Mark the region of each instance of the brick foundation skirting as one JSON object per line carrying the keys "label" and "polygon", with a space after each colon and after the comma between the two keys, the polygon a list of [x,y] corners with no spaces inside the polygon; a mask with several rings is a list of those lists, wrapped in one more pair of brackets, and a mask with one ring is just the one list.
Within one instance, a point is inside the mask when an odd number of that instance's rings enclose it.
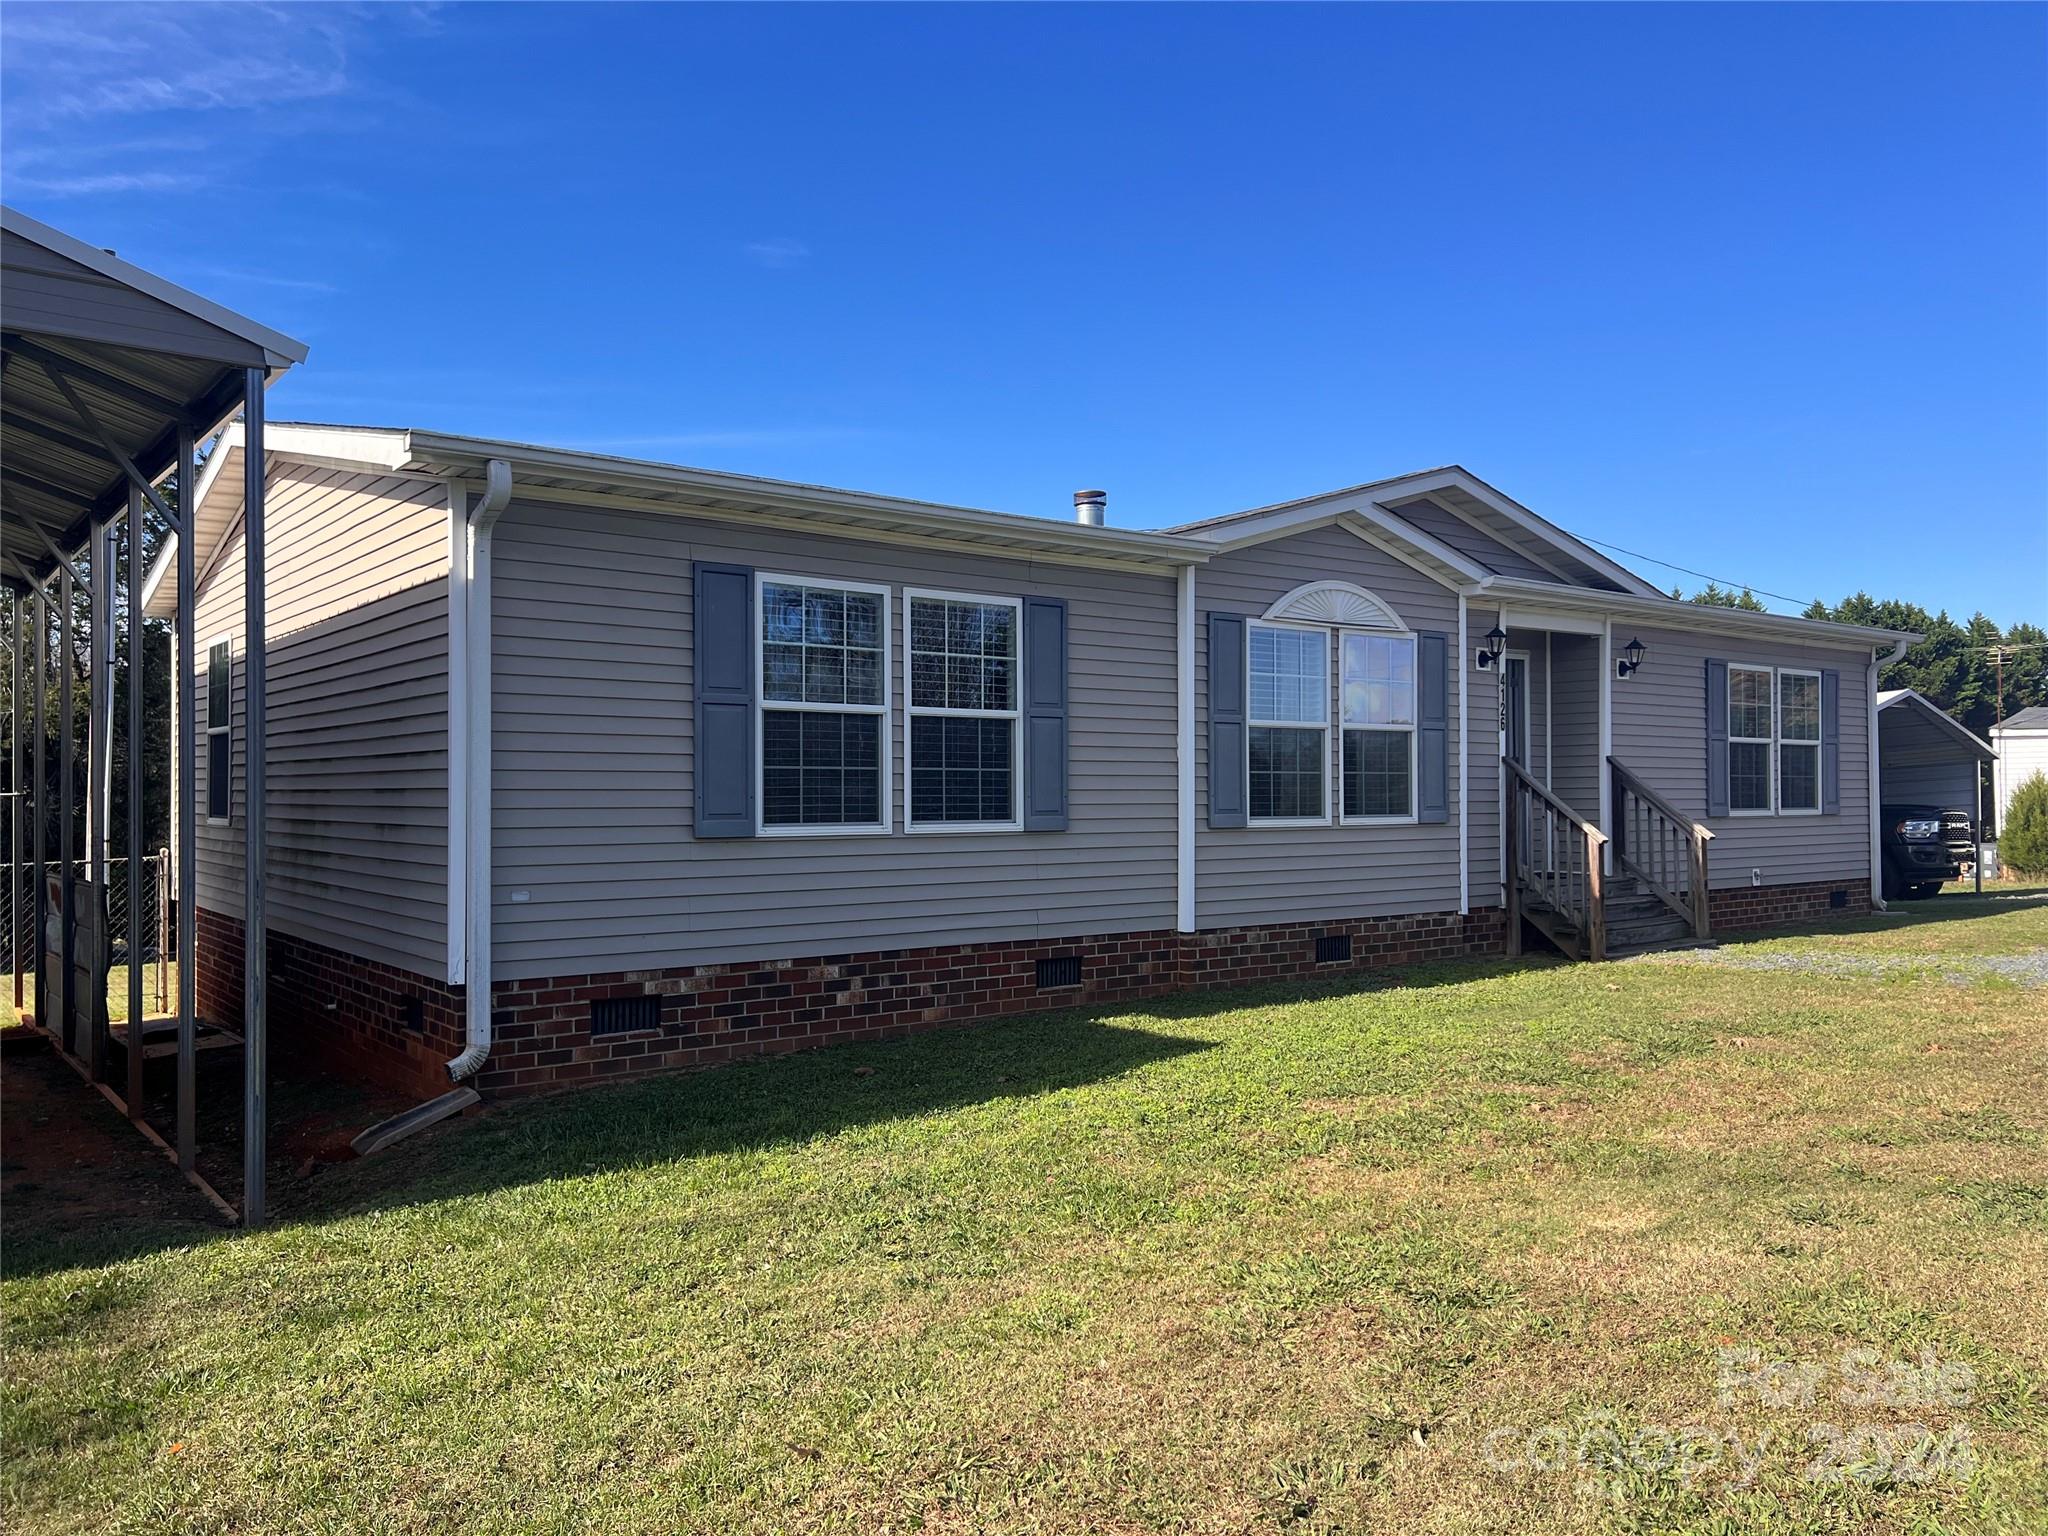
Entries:
{"label": "brick foundation skirting", "polygon": [[[493,1052],[474,1085],[487,1094],[505,1094],[864,1040],[1009,1014],[1144,1000],[1190,989],[1353,972],[1503,951],[1504,920],[1499,908],[1181,934],[1164,931],[1059,940],[1034,940],[523,979],[494,986]],[[297,1056],[421,1098],[447,1089],[445,1065],[462,1047],[464,990],[274,931],[270,935],[270,1040],[281,1059]],[[205,1019],[238,1028],[242,1004],[242,924],[200,909],[198,1006]],[[658,998],[656,1027],[592,1036],[593,1002]],[[1040,987],[1040,961],[1079,961],[1079,983]],[[1349,941],[1346,958],[1317,960],[1323,940]],[[419,1028],[405,1022],[416,999]]]}
{"label": "brick foundation skirting", "polygon": [[1714,934],[1798,925],[1869,914],[1872,910],[1868,885],[1865,880],[1719,889],[1709,892],[1709,916]]}
{"label": "brick foundation skirting", "polygon": [[[462,1049],[465,1031],[463,989],[275,930],[268,935],[268,1039],[280,1062],[306,1061],[408,1096],[428,1098],[451,1087],[444,1064]],[[196,1006],[202,1019],[232,1029],[241,1028],[244,996],[242,922],[199,907],[196,925]]]}
{"label": "brick foundation skirting", "polygon": [[[494,989],[493,1052],[474,1085],[487,1094],[506,1094],[893,1036],[954,1023],[1061,1007],[1132,1002],[1192,989],[1352,972],[1502,952],[1505,928],[1500,908],[1178,934],[1164,931],[1059,940],[1014,941],[501,981]],[[274,931],[270,936],[271,1041],[281,1059],[299,1055],[396,1091],[426,1097],[448,1088],[444,1064],[461,1050],[464,1036],[464,989]],[[1713,890],[1711,918],[1717,934],[1868,913],[1868,888],[1857,882]],[[242,1004],[242,924],[202,908],[199,913],[198,1009],[209,1020],[237,1028]],[[658,1024],[593,1036],[594,1002],[652,997]],[[1072,985],[1040,986],[1040,961],[1079,961],[1080,980]],[[1340,958],[1317,960],[1322,940],[1349,951]]]}

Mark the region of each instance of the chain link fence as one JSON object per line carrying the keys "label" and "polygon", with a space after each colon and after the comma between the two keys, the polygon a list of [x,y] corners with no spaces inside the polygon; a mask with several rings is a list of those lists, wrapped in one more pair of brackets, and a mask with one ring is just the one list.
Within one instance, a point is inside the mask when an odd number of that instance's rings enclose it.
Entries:
{"label": "chain link fence", "polygon": [[[140,902],[130,911],[127,858],[108,860],[108,893],[110,953],[108,981],[109,1014],[115,1021],[127,1018],[129,965],[135,962],[143,967],[143,1004],[147,1014],[167,1013],[175,991],[175,937],[170,926],[169,854],[166,850],[140,859]],[[0,932],[8,942],[0,963],[9,973],[4,984],[5,1002],[11,1007],[19,996],[23,1008],[32,1012],[35,959],[34,864],[23,862],[6,864],[5,910],[0,913]],[[73,861],[73,874],[83,891],[90,867],[87,860]],[[54,876],[60,866],[53,859],[47,867]]]}

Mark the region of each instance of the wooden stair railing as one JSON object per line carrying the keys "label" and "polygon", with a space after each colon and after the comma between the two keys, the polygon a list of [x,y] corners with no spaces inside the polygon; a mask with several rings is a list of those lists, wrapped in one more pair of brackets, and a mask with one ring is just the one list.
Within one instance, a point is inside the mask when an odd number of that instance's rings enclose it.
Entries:
{"label": "wooden stair railing", "polygon": [[1503,833],[1508,854],[1507,913],[1509,955],[1520,954],[1522,921],[1526,916],[1574,958],[1601,960],[1606,950],[1602,853],[1608,837],[1510,759],[1505,760],[1507,791]]}
{"label": "wooden stair railing", "polygon": [[1707,846],[1714,834],[1675,808],[1612,756],[1607,760],[1612,777],[1611,798],[1615,831],[1614,847],[1617,864],[1640,880],[1644,887],[1690,924],[1695,938],[1703,940],[1710,936]]}

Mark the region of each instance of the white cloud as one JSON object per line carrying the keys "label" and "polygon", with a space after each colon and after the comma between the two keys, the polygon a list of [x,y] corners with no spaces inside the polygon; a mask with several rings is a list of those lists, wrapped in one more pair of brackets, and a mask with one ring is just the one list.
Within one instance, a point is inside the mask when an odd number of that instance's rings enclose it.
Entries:
{"label": "white cloud", "polygon": [[784,237],[776,237],[748,243],[744,248],[746,255],[758,265],[771,270],[787,270],[795,268],[807,261],[811,254],[809,247],[800,240]]}

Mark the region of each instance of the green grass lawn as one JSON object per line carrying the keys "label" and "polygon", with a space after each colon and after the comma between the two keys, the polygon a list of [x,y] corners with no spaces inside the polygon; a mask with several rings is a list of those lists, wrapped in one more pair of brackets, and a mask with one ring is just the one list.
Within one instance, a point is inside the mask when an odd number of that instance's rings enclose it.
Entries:
{"label": "green grass lawn", "polygon": [[[97,1531],[2040,1532],[2048,1512],[2048,992],[2005,970],[1959,980],[1924,960],[2048,952],[2048,907],[2010,898],[1930,903],[1828,934],[1599,967],[1472,965],[1411,972],[1398,985],[1233,991],[1103,1014],[1046,1016],[514,1105],[319,1176],[273,1230],[135,1253],[135,1234],[49,1232],[8,1210],[3,1500],[9,1529]],[[1934,1371],[1857,1402],[1888,1361]],[[1841,955],[1900,957],[1900,970],[1840,974]],[[1747,1351],[1786,1367],[1760,1379],[1738,1365]]]}
{"label": "green grass lawn", "polygon": [[[159,1013],[158,998],[160,988],[168,999],[169,1010],[176,1008],[177,964],[173,960],[162,963],[145,963],[143,970],[143,997],[145,1018]],[[128,1016],[128,966],[116,965],[108,968],[109,1019],[113,1022],[125,1022]],[[19,1023],[14,1006],[13,984],[11,976],[0,979],[0,1028],[14,1027]],[[35,1010],[34,977],[28,973],[23,980],[23,1010],[32,1015]],[[52,1002],[53,1009],[61,1008],[61,996]]]}

